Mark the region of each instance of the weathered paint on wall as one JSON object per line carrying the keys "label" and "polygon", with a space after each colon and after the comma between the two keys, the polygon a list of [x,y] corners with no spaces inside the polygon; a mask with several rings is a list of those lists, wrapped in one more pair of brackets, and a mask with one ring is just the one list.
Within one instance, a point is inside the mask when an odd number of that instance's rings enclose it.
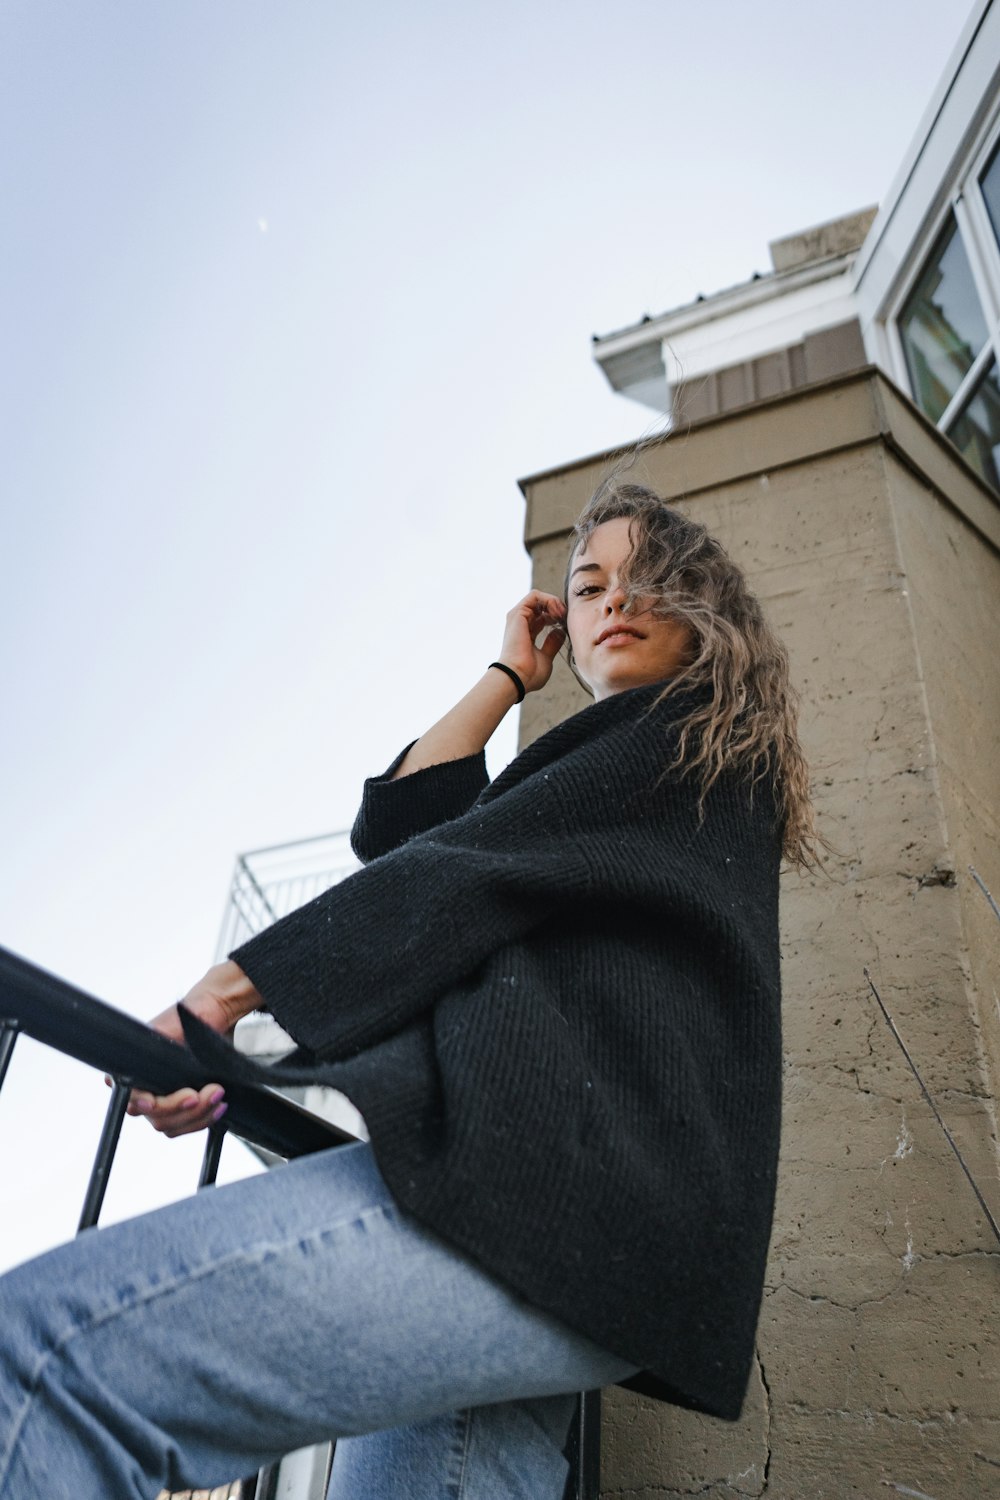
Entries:
{"label": "weathered paint on wall", "polygon": [[[1000,1212],[993,1101],[1000,1064],[1000,927],[965,868],[971,859],[994,890],[1000,890],[997,806],[1000,627],[1000,509],[940,437],[876,372],[868,371],[670,436],[643,451],[628,477],[652,485],[709,527],[741,562],[790,652],[822,828],[835,847],[826,875],[782,877],[785,1092],[779,1194],[753,1378],[740,1424],[726,1425],[616,1391],[605,1396],[603,1494],[641,1500],[688,1494],[810,1500],[915,1492],[943,1500],[1000,1494],[1000,1346],[994,1313],[1000,1288],[1000,1248],[863,981],[867,963],[982,1190]],[[607,468],[600,457],[524,482],[535,586],[561,586],[568,526]],[[524,742],[588,700],[560,662],[551,687],[522,706]]]}

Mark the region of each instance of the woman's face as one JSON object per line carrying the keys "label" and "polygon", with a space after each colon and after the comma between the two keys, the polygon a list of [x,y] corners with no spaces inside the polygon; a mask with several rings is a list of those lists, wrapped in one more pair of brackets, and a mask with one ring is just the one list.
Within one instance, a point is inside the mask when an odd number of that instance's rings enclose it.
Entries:
{"label": "woman's face", "polygon": [[577,670],[598,700],[632,687],[660,682],[676,674],[686,662],[692,641],[688,625],[653,615],[651,599],[639,598],[628,613],[624,612],[625,592],[619,585],[619,573],[631,551],[630,520],[623,517],[601,523],[573,557],[568,585],[567,629]]}

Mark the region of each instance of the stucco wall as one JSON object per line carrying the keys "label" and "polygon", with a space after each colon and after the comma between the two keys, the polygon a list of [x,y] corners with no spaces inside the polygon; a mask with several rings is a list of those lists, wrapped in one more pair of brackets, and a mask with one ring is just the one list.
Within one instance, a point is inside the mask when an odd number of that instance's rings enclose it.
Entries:
{"label": "stucco wall", "polygon": [[968,955],[976,1013],[983,1030],[985,1065],[994,1099],[1000,1085],[1000,924],[969,874],[971,863],[996,896],[1000,898],[1000,835],[997,792],[1000,785],[1000,685],[1000,556],[982,543],[962,515],[939,503],[933,491],[906,467],[890,460],[887,465],[892,504],[909,588],[908,596],[934,740],[934,749]]}
{"label": "stucco wall", "polygon": [[[969,475],[873,372],[699,426],[646,450],[632,475],[677,501],[718,535],[742,563],[790,651],[823,831],[836,847],[825,875],[782,877],[785,1090],[779,1193],[754,1374],[743,1418],[733,1427],[615,1391],[604,1398],[602,1492],[642,1500],[682,1494],[774,1496],[794,1500],[916,1492],[947,1500],[1000,1493],[1000,1349],[991,1312],[1000,1284],[1000,1248],[863,981],[866,963],[986,1195],[1000,1199],[989,1077],[1000,1057],[995,920],[971,882],[948,876],[968,857],[999,887],[996,859],[997,615],[998,553],[987,536],[941,498],[942,475],[963,495]],[[536,585],[557,588],[565,559],[565,528],[605,469],[600,457],[524,483]],[[525,741],[587,700],[562,666],[550,692],[526,700],[521,725]]]}

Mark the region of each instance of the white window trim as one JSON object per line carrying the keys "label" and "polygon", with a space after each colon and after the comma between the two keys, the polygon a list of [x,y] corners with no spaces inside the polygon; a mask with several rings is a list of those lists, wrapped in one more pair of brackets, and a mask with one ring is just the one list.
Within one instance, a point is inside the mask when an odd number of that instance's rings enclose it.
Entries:
{"label": "white window trim", "polygon": [[[994,327],[1000,320],[1000,223],[994,231],[979,180],[994,149],[1000,147],[1000,121],[967,177],[960,210],[967,226],[969,243],[975,248],[974,274],[982,276],[985,287],[983,298],[989,321]],[[1000,168],[1000,152],[996,164]]]}
{"label": "white window trim", "polygon": [[875,343],[901,281],[909,285],[926,255],[927,225],[939,215],[951,187],[963,181],[983,141],[996,123],[998,94],[1000,90],[1000,0],[977,0],[896,176],[890,186],[855,265],[855,288],[865,344]]}
{"label": "white window trim", "polygon": [[897,289],[877,324],[894,382],[919,406],[911,382],[899,327],[900,312],[922,273],[950,215],[954,215],[987,327],[987,339],[935,426],[944,433],[973,398],[975,387],[988,363],[995,358],[1000,370],[1000,250],[978,181],[994,148],[1000,143],[1000,114],[996,115],[987,132],[967,154],[956,177],[956,184],[928,225],[908,261],[908,274],[897,283]]}
{"label": "white window trim", "polygon": [[955,420],[975,396],[975,389],[986,367],[997,358],[996,340],[988,336],[983,347],[970,367],[957,390],[935,425],[947,435],[949,429]]}

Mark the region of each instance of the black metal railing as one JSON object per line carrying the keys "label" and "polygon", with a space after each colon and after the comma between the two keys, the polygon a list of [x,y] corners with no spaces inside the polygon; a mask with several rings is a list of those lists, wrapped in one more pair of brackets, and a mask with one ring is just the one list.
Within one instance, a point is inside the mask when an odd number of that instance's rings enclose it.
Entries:
{"label": "black metal railing", "polygon": [[[137,1020],[0,947],[0,1085],[20,1033],[113,1077],[114,1085],[81,1216],[80,1229],[97,1222],[130,1091],[134,1086],[161,1095],[186,1087],[200,1088],[214,1080],[189,1052]],[[232,1084],[227,1087],[228,1116],[210,1131],[199,1186],[214,1182],[222,1140],[231,1132],[286,1159],[352,1141],[352,1136],[263,1088]]]}
{"label": "black metal railing", "polygon": [[[0,948],[0,1089],[21,1033],[109,1076],[114,1084],[80,1213],[78,1232],[97,1225],[131,1089],[136,1088],[162,1095],[186,1087],[198,1089],[214,1081],[192,1054],[142,1023],[6,949]],[[354,1141],[354,1136],[265,1088],[226,1083],[227,1117],[209,1130],[197,1186],[203,1188],[215,1182],[224,1138],[230,1133],[279,1157],[292,1158]],[[599,1488],[600,1395],[595,1392],[581,1396],[567,1452],[572,1466],[565,1500],[596,1500]],[[276,1469],[244,1483],[246,1499],[267,1500],[275,1493]]]}

